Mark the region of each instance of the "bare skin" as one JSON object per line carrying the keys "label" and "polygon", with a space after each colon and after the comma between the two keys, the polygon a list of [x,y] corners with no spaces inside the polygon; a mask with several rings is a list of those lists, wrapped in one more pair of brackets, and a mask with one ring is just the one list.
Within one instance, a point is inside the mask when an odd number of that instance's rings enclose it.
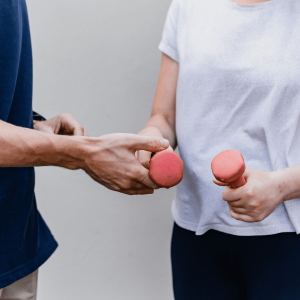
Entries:
{"label": "bare skin", "polygon": [[131,195],[140,194],[151,194],[159,187],[152,182],[148,175],[148,170],[139,163],[135,156],[136,150],[159,151],[168,148],[170,142],[160,137],[143,137],[132,134],[112,134],[106,135],[96,138],[89,137],[83,127],[69,114],[63,114],[46,121],[34,121],[34,128],[35,130],[19,127],[0,121],[0,167],[56,166],[62,167],[73,170],[82,169],[97,182],[112,190]]}
{"label": "bare skin", "polygon": [[[170,143],[168,150],[172,150],[176,148],[177,145],[175,127],[175,117],[176,91],[179,67],[178,63],[166,55],[162,54],[161,68],[160,72],[152,109],[151,117],[139,135],[146,136],[154,136],[166,138]],[[149,164],[151,153],[144,151],[138,151],[138,160],[147,168],[149,168]]]}
{"label": "bare skin", "polygon": [[230,0],[230,1],[243,5],[251,5],[260,3],[270,1],[272,0]]}
{"label": "bare skin", "polygon": [[82,136],[89,136],[85,130],[81,125],[72,115],[65,113],[64,113],[45,121],[33,121],[35,131],[36,130],[37,130],[53,134],[67,135]]}
{"label": "bare skin", "polygon": [[[248,222],[256,222],[261,221],[271,214],[276,208],[280,204],[291,199],[300,198],[300,165],[274,172],[266,172],[258,170],[248,169],[244,173],[247,183],[242,187],[235,189],[228,187],[223,192],[223,199],[228,203],[231,216],[238,220]],[[170,141],[170,147],[175,148],[177,144],[176,141],[175,122],[176,114],[175,106],[176,100],[176,91],[179,67],[178,63],[163,53],[161,67],[156,93],[154,99],[151,117],[143,129],[139,134],[145,136],[151,136],[164,137]],[[148,169],[151,153],[146,151],[138,151],[138,160]],[[214,182],[225,187],[226,184],[218,182],[214,178]]]}

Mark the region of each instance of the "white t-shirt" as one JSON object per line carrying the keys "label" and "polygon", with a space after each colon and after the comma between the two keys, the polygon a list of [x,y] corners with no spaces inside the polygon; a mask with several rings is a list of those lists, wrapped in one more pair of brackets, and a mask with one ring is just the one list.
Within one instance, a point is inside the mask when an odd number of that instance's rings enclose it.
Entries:
{"label": "white t-shirt", "polygon": [[275,234],[281,232],[300,232],[300,199],[290,200],[278,206],[276,210],[262,222],[248,223],[236,220],[230,216],[228,205],[222,198],[223,188],[215,185],[212,181],[211,160],[220,152],[227,149],[234,149],[241,152],[248,168],[270,171],[280,170],[300,163],[300,0],[273,0],[254,5],[242,5],[226,0],[173,0],[167,18],[159,49],[179,63],[179,73],[176,103],[176,130],[179,150],[185,165],[184,178],[177,188],[177,193],[172,207],[173,217],[179,226],[194,231],[200,235],[211,229],[242,236]]}

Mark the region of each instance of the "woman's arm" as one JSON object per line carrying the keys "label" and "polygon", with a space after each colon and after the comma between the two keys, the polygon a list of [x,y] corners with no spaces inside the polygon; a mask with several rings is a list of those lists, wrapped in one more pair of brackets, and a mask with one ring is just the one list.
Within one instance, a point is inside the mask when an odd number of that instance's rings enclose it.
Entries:
{"label": "woman's arm", "polygon": [[298,165],[288,168],[275,172],[278,184],[278,189],[283,201],[292,200],[290,199],[300,198],[300,165]]}
{"label": "woman's arm", "polygon": [[[162,137],[168,139],[172,148],[176,148],[177,144],[176,139],[175,125],[176,111],[176,92],[179,68],[179,64],[164,53],[162,55],[161,67],[156,91],[153,104],[151,116],[149,120],[139,135],[146,136],[153,136]],[[138,160],[148,169],[151,152],[143,151],[138,151]]]}
{"label": "woman's arm", "polygon": [[268,216],[283,202],[300,197],[300,165],[273,172],[268,172],[250,169],[246,169],[244,176],[247,182],[245,185],[239,188],[235,189],[228,187],[223,191],[223,199],[228,202],[230,214],[234,218],[241,221],[250,222],[258,222],[263,220]]}

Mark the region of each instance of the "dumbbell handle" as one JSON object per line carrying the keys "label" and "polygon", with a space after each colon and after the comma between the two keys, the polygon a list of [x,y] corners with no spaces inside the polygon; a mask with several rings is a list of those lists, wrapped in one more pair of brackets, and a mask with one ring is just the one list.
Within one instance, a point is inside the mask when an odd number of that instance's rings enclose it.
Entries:
{"label": "dumbbell handle", "polygon": [[228,185],[232,188],[238,188],[246,184],[246,181],[244,177],[242,175],[240,178],[235,181],[232,182]]}

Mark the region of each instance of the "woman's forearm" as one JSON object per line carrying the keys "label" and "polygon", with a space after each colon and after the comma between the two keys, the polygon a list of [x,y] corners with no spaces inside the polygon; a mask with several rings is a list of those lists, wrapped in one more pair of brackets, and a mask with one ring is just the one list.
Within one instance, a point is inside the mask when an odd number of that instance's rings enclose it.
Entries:
{"label": "woman's forearm", "polygon": [[147,123],[144,128],[139,134],[142,135],[153,135],[161,137],[168,139],[172,148],[175,149],[177,145],[175,128],[176,100],[176,93],[178,76],[179,68],[179,64],[175,61],[163,53],[162,56],[161,67],[157,86],[153,104],[151,117]]}
{"label": "woman's forearm", "polygon": [[278,186],[278,189],[280,193],[283,200],[283,201],[292,200],[290,199],[300,198],[300,165],[298,165],[278,171],[274,172],[274,176]]}

